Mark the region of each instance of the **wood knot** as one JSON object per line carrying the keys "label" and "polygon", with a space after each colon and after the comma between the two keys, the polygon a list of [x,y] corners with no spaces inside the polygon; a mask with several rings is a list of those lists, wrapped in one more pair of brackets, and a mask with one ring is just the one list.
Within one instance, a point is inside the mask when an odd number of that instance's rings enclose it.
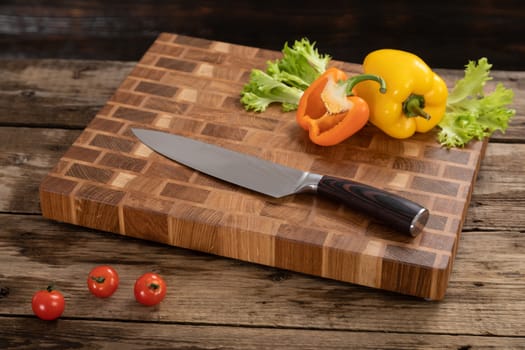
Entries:
{"label": "wood knot", "polygon": [[24,90],[20,93],[23,97],[30,98],[34,97],[36,93],[35,92],[34,90]]}
{"label": "wood knot", "polygon": [[15,154],[13,155],[8,157],[8,160],[9,158],[11,164],[17,165],[21,165],[26,164],[29,160],[30,159],[28,155],[24,154]]}
{"label": "wood knot", "polygon": [[287,280],[291,278],[291,274],[287,272],[283,271],[278,271],[269,275],[269,279],[275,282],[279,282],[285,280]]}
{"label": "wood knot", "polygon": [[82,78],[82,74],[87,71],[93,70],[94,68],[89,65],[85,65],[74,69],[72,73],[72,79],[76,80]]}
{"label": "wood knot", "polygon": [[10,291],[8,287],[0,287],[0,299],[8,296]]}

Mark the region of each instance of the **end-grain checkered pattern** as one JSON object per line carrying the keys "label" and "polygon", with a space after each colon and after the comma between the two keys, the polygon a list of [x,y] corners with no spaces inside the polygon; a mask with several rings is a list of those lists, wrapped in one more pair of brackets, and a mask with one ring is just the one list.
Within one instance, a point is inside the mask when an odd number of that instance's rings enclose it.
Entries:
{"label": "end-grain checkered pattern", "polygon": [[[240,92],[253,67],[265,69],[266,61],[281,56],[278,52],[165,33],[159,36],[114,94],[41,184],[40,192],[43,215],[56,220],[252,262],[432,299],[440,299],[444,296],[475,177],[486,142],[475,142],[465,149],[445,150],[438,145],[432,132],[405,140],[391,139],[372,126],[367,127],[345,142],[333,147],[316,147],[295,121],[294,113],[284,113],[275,105],[263,113],[246,112],[239,103]],[[359,213],[332,202],[306,194],[273,199],[215,179],[163,158],[139,142],[129,130],[133,127],[142,127],[180,134],[304,170],[352,179],[405,196],[429,208],[431,215],[424,232],[416,238],[405,236]],[[359,72],[360,65],[332,62],[352,74]]]}

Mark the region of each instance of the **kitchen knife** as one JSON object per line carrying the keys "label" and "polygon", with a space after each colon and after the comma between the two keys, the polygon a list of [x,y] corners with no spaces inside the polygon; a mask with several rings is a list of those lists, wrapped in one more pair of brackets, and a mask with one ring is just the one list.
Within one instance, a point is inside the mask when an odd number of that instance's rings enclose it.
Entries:
{"label": "kitchen knife", "polygon": [[140,141],[158,153],[177,162],[222,180],[277,198],[292,194],[307,193],[312,193],[340,201],[354,210],[360,211],[397,230],[415,237],[421,232],[429,217],[429,211],[417,203],[391,193],[360,183],[346,179],[303,171],[285,166],[259,158],[189,138],[160,131],[133,128],[132,131]]}

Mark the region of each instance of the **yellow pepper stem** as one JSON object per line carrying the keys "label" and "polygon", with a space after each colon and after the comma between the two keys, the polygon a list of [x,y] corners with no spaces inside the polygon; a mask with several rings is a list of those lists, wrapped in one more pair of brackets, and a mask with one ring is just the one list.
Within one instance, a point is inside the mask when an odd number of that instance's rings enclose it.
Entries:
{"label": "yellow pepper stem", "polygon": [[431,120],[431,115],[424,111],[425,103],[424,97],[420,95],[411,94],[403,103],[403,111],[407,117],[422,117],[427,120]]}

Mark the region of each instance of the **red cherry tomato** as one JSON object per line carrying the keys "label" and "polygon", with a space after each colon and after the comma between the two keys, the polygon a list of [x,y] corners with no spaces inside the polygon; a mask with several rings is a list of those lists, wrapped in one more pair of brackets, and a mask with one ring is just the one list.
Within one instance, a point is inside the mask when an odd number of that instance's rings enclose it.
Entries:
{"label": "red cherry tomato", "polygon": [[117,290],[119,283],[119,278],[118,274],[115,269],[110,266],[105,265],[101,265],[96,267],[91,270],[87,278],[87,285],[90,292],[97,297],[102,298],[106,298],[111,296]]}
{"label": "red cherry tomato", "polygon": [[165,282],[162,277],[157,274],[152,272],[148,272],[139,277],[136,281],[134,287],[134,291],[135,299],[140,303],[147,306],[151,306],[155,305],[159,303],[163,300],[165,296],[167,291],[167,287]]}
{"label": "red cherry tomato", "polygon": [[62,293],[57,290],[54,290],[50,285],[46,290],[42,290],[38,291],[33,295],[32,302],[32,309],[35,315],[44,320],[53,320],[59,318],[62,314],[65,308],[65,301]]}

